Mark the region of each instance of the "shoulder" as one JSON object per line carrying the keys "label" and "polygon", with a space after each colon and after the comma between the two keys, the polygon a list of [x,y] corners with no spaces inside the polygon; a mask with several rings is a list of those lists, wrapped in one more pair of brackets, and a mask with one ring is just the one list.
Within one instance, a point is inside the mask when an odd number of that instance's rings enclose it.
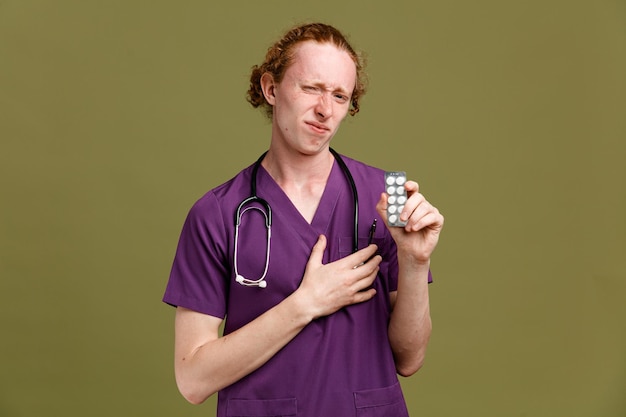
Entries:
{"label": "shoulder", "polygon": [[195,201],[189,210],[187,221],[200,224],[219,222],[219,219],[226,220],[226,217],[230,217],[241,201],[249,196],[250,188],[251,166],[244,169],[227,181],[208,191]]}
{"label": "shoulder", "polygon": [[343,159],[347,166],[351,171],[355,171],[355,173],[367,175],[384,175],[384,170],[361,161],[352,158],[347,156],[341,155],[342,159]]}
{"label": "shoulder", "polygon": [[377,195],[384,190],[384,175],[385,171],[381,168],[375,167],[364,162],[342,155],[342,158],[350,172],[359,191],[359,193],[363,193],[370,192]]}
{"label": "shoulder", "polygon": [[193,207],[204,207],[208,205],[212,205],[217,204],[221,206],[227,205],[238,204],[241,200],[249,195],[250,191],[250,183],[252,166],[248,166],[233,177],[227,181],[209,190],[194,203]]}

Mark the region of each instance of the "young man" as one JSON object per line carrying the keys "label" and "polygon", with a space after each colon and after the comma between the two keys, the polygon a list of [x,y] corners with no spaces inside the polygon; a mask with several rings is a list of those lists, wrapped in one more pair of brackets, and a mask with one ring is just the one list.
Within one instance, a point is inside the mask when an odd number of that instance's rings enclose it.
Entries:
{"label": "young man", "polygon": [[[431,330],[428,291],[430,258],[443,226],[443,217],[419,192],[416,182],[405,183],[409,197],[400,216],[407,221],[406,227],[385,227],[387,200],[384,190],[383,171],[335,154],[329,144],[347,113],[356,114],[364,90],[361,60],[339,31],[325,24],[309,24],[292,29],[268,51],[264,64],[253,69],[248,100],[256,107],[265,107],[273,122],[268,153],[231,180],[207,193],[192,207],[182,231],[164,301],[177,307],[175,326],[175,376],[180,391],[191,403],[200,403],[219,390],[218,416],[334,416],[381,415],[408,416],[397,375],[412,375],[421,367]],[[222,321],[226,319],[223,337],[217,332]]]}

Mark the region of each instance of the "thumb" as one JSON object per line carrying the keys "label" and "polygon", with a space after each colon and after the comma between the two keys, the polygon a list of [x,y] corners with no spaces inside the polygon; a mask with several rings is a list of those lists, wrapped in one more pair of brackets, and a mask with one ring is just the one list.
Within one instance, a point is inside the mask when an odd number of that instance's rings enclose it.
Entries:
{"label": "thumb", "polygon": [[386,215],[387,205],[388,207],[387,194],[382,192],[379,200],[376,206],[376,209],[379,215],[382,219],[386,219],[387,213]]}
{"label": "thumb", "polygon": [[315,245],[313,246],[311,254],[309,258],[309,264],[322,264],[323,257],[326,247],[327,243],[325,235],[320,235]]}

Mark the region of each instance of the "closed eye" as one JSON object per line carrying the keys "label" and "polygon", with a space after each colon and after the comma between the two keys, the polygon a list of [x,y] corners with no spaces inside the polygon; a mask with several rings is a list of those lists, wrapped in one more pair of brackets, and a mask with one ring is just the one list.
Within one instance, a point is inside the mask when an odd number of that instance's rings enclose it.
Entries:
{"label": "closed eye", "polygon": [[322,86],[304,84],[301,88],[305,93],[321,95],[322,94],[330,94],[337,103],[344,104],[350,101],[350,96],[346,94],[342,91],[332,91]]}
{"label": "closed eye", "polygon": [[306,92],[313,93],[318,93],[320,92],[320,88],[313,86],[306,85],[301,88]]}
{"label": "closed eye", "polygon": [[337,101],[341,103],[344,103],[348,101],[349,99],[350,98],[343,94],[335,94],[334,96]]}

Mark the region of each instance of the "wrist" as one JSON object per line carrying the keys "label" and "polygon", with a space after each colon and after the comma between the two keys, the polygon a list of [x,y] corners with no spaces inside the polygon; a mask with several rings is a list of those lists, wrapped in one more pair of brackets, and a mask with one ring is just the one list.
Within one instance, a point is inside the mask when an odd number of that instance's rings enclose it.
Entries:
{"label": "wrist", "polygon": [[306,295],[305,291],[304,292],[301,286],[288,297],[290,301],[292,306],[292,317],[304,326],[305,326],[315,319],[318,315],[312,306],[314,305],[311,301]]}
{"label": "wrist", "polygon": [[420,269],[430,269],[430,257],[422,257],[417,255],[413,252],[407,250],[405,251],[398,249],[397,257],[399,263],[403,263],[409,266]]}

